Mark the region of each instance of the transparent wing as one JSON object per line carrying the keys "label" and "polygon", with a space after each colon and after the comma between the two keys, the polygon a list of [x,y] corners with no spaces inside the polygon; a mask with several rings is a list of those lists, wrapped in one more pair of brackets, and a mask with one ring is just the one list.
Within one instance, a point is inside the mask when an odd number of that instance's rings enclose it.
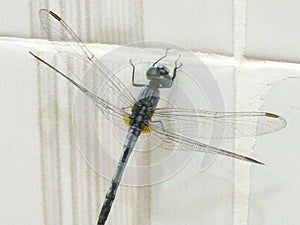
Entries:
{"label": "transparent wing", "polygon": [[170,150],[189,151],[204,152],[221,155],[237,159],[254,163],[263,164],[263,163],[256,160],[252,158],[223,149],[214,147],[189,138],[181,135],[174,132],[164,130],[163,127],[160,126],[156,124],[151,124],[151,127],[153,135],[159,137],[159,139],[163,141],[160,144],[162,150]]}
{"label": "transparent wing", "polygon": [[36,55],[31,52],[29,53],[41,62],[45,64],[49,67],[55,71],[60,75],[66,79],[76,87],[84,94],[95,103],[96,107],[101,110],[104,115],[108,119],[116,125],[123,130],[125,129],[124,122],[126,125],[126,119],[129,118],[129,113],[126,112],[125,109],[114,105],[98,96],[92,92],[88,89],[84,87],[62,72],[47,62]]}
{"label": "transparent wing", "polygon": [[260,135],[278,131],[286,126],[286,121],[281,117],[272,113],[262,112],[216,112],[200,110],[168,108],[160,108],[155,110],[155,112],[152,118],[153,121],[160,121],[166,132],[173,132],[173,130],[169,130],[169,127],[176,127],[184,132],[179,134],[193,138],[215,138],[219,139],[223,138],[228,139],[240,137],[247,137]]}
{"label": "transparent wing", "polygon": [[120,107],[129,107],[135,103],[135,99],[131,93],[119,79],[119,78],[112,73],[105,64],[96,58],[88,49],[79,38],[66,23],[66,22],[57,15],[51,11],[46,9],[41,9],[39,13],[42,26],[49,40],[53,40],[58,41],[53,44],[58,52],[65,62],[68,68],[68,74],[72,74],[77,77],[81,77],[84,75],[80,82],[84,87],[93,93],[97,93],[102,98],[98,98],[98,104],[100,100],[104,103],[98,106],[104,106],[108,104]]}

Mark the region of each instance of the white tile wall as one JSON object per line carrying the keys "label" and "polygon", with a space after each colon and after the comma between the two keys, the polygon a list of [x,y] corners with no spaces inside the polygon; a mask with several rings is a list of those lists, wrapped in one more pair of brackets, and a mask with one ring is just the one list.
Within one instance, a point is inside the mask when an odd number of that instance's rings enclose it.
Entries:
{"label": "white tile wall", "polygon": [[252,58],[256,58],[279,61],[299,62],[300,60],[299,42],[300,32],[300,16],[298,10],[300,4],[298,0],[278,1],[264,1],[255,0],[251,1],[247,1],[247,16],[246,37],[245,56]]}
{"label": "white tile wall", "polygon": [[24,37],[28,38],[31,37],[30,34],[30,27],[31,29],[30,20],[30,14],[28,13],[29,1],[23,1],[13,0],[9,2],[2,1],[0,4],[1,7],[0,12],[0,18],[1,36],[20,37]]}
{"label": "white tile wall", "polygon": [[38,11],[42,8],[50,9],[58,14],[65,19],[72,28],[84,41],[89,42],[117,44],[125,44],[143,39],[142,1],[138,0],[132,0],[124,2],[117,0],[101,0],[101,5],[98,0],[78,1],[73,0],[68,2],[51,0],[31,1],[20,1],[14,0],[8,2],[2,3],[0,9],[0,18],[1,36],[8,37],[41,38],[45,38],[41,29],[38,15]]}
{"label": "white tile wall", "polygon": [[[288,64],[278,63],[253,63],[251,66],[240,70],[241,77],[238,81],[237,86],[246,94],[252,97],[246,100],[243,96],[238,97],[242,102],[239,104],[241,108],[253,106],[263,111],[275,111],[287,120],[288,126],[283,130],[273,134],[260,137],[250,143],[255,151],[255,156],[265,162],[266,166],[259,168],[252,168],[250,175],[249,218],[248,224],[290,224],[297,223],[298,218],[299,196],[296,194],[300,184],[294,177],[299,171],[298,159],[300,155],[298,148],[298,141],[296,134],[299,128],[299,121],[296,116],[298,108],[297,103],[298,101],[300,76],[299,65],[292,66]],[[244,144],[242,141],[236,144],[242,149]]]}
{"label": "white tile wall", "polygon": [[2,209],[0,213],[2,224],[42,224],[44,215],[43,206],[41,172],[41,160],[39,126],[39,119],[37,116],[39,109],[37,91],[37,78],[33,71],[32,63],[26,51],[18,46],[1,43],[1,67],[0,98],[1,106],[0,115],[1,131],[0,152],[1,173],[0,190],[0,204]]}
{"label": "white tile wall", "polygon": [[31,1],[22,1],[22,6],[16,0],[6,3],[5,7],[1,7],[0,12],[1,36],[33,38],[44,38],[43,34],[40,30],[38,12],[40,8],[48,8],[60,15],[70,24],[73,29],[84,41],[101,43],[116,44],[124,44],[142,40],[159,40],[174,43],[188,49],[211,53],[215,53],[227,55],[233,55],[233,10],[232,1],[228,0],[219,1],[215,0],[188,0],[184,2],[179,0],[173,1],[152,1],[132,0],[124,2],[117,0],[110,1],[106,0],[102,0],[101,4],[96,0],[87,1],[83,3],[76,1],[61,2],[44,0],[39,2]]}
{"label": "white tile wall", "polygon": [[[218,156],[213,165],[204,173],[200,173],[201,155],[194,155],[191,161],[174,177],[165,182],[145,188],[121,187],[107,224],[185,224],[284,225],[297,224],[299,220],[299,184],[297,180],[299,151],[297,135],[300,127],[298,116],[300,66],[290,62],[299,62],[298,39],[298,1],[292,1],[192,1],[148,1],[134,0],[126,2],[115,1],[89,1],[84,2],[30,1],[11,1],[0,4],[0,59],[1,69],[0,95],[1,103],[0,118],[1,122],[0,161],[2,170],[0,184],[1,224],[96,224],[99,209],[109,183],[92,171],[81,157],[76,147],[76,140],[73,136],[71,107],[73,100],[73,88],[34,61],[27,53],[28,48],[44,52],[48,50],[43,42],[2,37],[41,38],[42,34],[37,15],[38,9],[44,7],[53,9],[64,18],[85,41],[120,44],[146,39],[164,40],[203,53],[198,54],[208,66],[218,82],[227,110],[248,111],[262,110],[277,113],[287,119],[288,127],[279,132],[257,138],[240,139],[235,142],[235,150],[255,157],[266,163],[266,166],[256,166]],[[99,146],[92,137],[84,133],[86,144],[97,150]],[[94,51],[112,49],[105,46],[90,46]],[[204,79],[200,86],[206,91],[210,90]],[[233,150],[233,144],[225,142],[222,146]],[[203,73],[192,73],[195,79],[202,78]],[[198,104],[204,99],[192,94]],[[188,83],[178,77],[178,84],[183,85]],[[90,125],[83,119],[84,128],[88,129]],[[133,164],[139,159],[137,155],[132,158]],[[273,60],[282,62],[265,62],[265,60]],[[192,93],[198,91],[184,88]]]}
{"label": "white tile wall", "polygon": [[[152,224],[162,225],[165,224],[206,224],[210,225],[222,223],[228,225],[233,224],[233,211],[234,177],[234,171],[233,160],[222,157],[214,157],[208,154],[197,153],[192,156],[191,160],[187,162],[186,166],[180,170],[177,175],[166,181],[158,185],[152,186]],[[234,98],[235,86],[234,88],[235,72],[234,67],[230,66],[214,67],[212,64],[209,68],[219,87],[223,97],[226,110],[231,111],[235,108]],[[233,149],[233,141],[227,141],[218,145],[227,149]],[[193,75],[194,79],[198,79],[206,74],[204,69],[200,75]],[[200,98],[194,94],[194,101]],[[209,91],[205,90],[204,93],[209,95]],[[211,165],[206,169],[204,169],[206,165]],[[183,81],[178,85],[184,85]],[[216,95],[211,98],[217,98],[217,93]],[[211,107],[214,101],[211,101]],[[201,107],[205,107],[203,103]],[[214,216],[217,212],[218,216]],[[210,143],[216,145],[217,143]]]}
{"label": "white tile wall", "polygon": [[189,0],[183,1],[177,0],[157,1],[146,1],[144,3],[144,36],[146,40],[161,40],[173,43],[175,43],[191,50],[228,55],[233,55],[233,2],[230,0],[217,1],[219,0]]}

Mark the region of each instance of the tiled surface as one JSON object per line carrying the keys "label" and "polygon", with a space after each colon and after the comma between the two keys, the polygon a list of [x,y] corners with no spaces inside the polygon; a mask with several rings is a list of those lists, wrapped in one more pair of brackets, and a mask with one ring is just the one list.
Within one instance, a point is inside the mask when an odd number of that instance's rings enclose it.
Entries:
{"label": "tiled surface", "polygon": [[[24,135],[28,141],[24,143],[20,143],[25,149],[30,148],[29,141],[38,141],[32,151],[37,154],[36,158],[29,155],[26,161],[27,170],[34,170],[37,174],[23,175],[26,182],[30,181],[38,190],[32,193],[34,201],[26,201],[28,210],[37,207],[40,223],[59,224],[85,224],[88,220],[92,225],[96,220],[98,211],[109,182],[98,177],[86,164],[77,150],[78,144],[77,136],[73,137],[74,122],[72,124],[73,96],[73,89],[64,80],[59,78],[42,65],[37,65],[33,58],[28,55],[26,48],[14,47],[13,43],[7,43],[1,48],[7,48],[5,56],[14,55],[20,55],[19,61],[24,61],[24,67],[15,67],[16,72],[13,72],[13,61],[6,59],[7,71],[12,83],[20,73],[26,81],[35,85],[31,88],[26,85],[22,89],[32,91],[27,94],[35,99],[34,104],[28,104],[29,110],[35,110],[33,116],[34,133],[28,136]],[[151,224],[150,217],[154,218],[160,223],[165,220],[165,216],[149,209],[160,209],[165,201],[161,195],[160,189],[149,192],[150,188],[121,187],[118,193],[117,201],[114,205],[108,224],[113,223],[120,223],[125,221],[135,223]],[[207,107],[212,106],[222,108],[222,104],[214,103],[216,96],[209,92],[211,88],[221,89],[221,97],[225,97],[226,107],[232,110],[234,106],[234,67],[222,67],[211,68],[211,73],[216,75],[217,83],[213,79],[209,82],[210,86],[199,84],[206,97],[202,99]],[[217,159],[221,163],[209,172],[210,176],[223,176],[226,188],[226,197],[217,207],[223,211],[222,219],[232,224],[233,161],[222,158]],[[179,177],[170,182],[155,186],[164,189],[164,185],[174,185],[183,181],[179,178],[193,179],[189,182],[196,183],[189,187],[195,195],[197,185],[201,185],[201,179],[197,175],[200,169],[201,154],[200,154],[188,170],[182,170]],[[84,139],[91,152],[100,148],[89,133],[89,128],[94,121],[85,111],[85,117],[81,116],[81,126],[82,130],[78,135]],[[218,188],[224,190],[223,180],[215,190],[215,183],[211,179],[202,191],[204,199],[206,191],[211,190],[212,198],[214,192],[219,192]],[[202,81],[211,79],[207,69],[203,67],[200,71],[198,78]],[[47,56],[43,53],[38,53],[60,67],[65,68],[52,57]],[[15,105],[13,110],[16,115],[23,112],[28,115],[20,105]],[[217,209],[212,209],[203,215],[209,223],[213,223],[209,216]],[[178,85],[187,85],[187,80],[181,76],[178,80]],[[11,140],[15,135],[8,133],[5,140],[11,144]],[[9,158],[14,158],[18,153],[19,149],[12,146],[17,152],[11,152]],[[16,93],[14,89],[8,89],[6,95],[7,100],[12,93]],[[21,188],[16,190],[22,195],[30,195]],[[23,131],[15,125],[11,125],[12,131]],[[11,184],[13,176],[6,176],[7,184]],[[137,157],[134,153],[129,164],[133,164]],[[196,223],[197,219],[197,213],[189,221]],[[12,204],[11,210],[18,210],[17,206]],[[22,218],[21,208],[16,218]],[[11,169],[7,166],[13,173],[17,173],[19,169]],[[25,221],[16,220],[15,224],[21,224]],[[8,222],[11,215],[7,214],[5,218]],[[9,83],[4,87],[11,87],[15,85]],[[166,210],[173,205],[164,205]],[[171,211],[182,210],[181,206]],[[29,222],[37,217],[28,217]],[[120,149],[121,147],[115,147],[109,146],[113,149]],[[219,170],[224,171],[223,175],[219,174]],[[194,177],[189,177],[192,170]],[[232,144],[228,144],[228,148],[232,148]],[[188,199],[194,196],[189,196],[186,200],[188,205]],[[3,194],[8,190],[4,187]],[[198,108],[203,103],[198,102]],[[191,92],[187,96],[193,97]],[[194,78],[191,73],[192,83]],[[182,191],[186,191],[184,185]],[[229,77],[224,80],[224,76]],[[4,113],[4,117],[9,113]],[[31,181],[28,177],[33,177]],[[149,202],[151,197],[153,201]]]}
{"label": "tiled surface", "polygon": [[173,43],[175,43],[191,50],[211,53],[215,53],[227,55],[233,55],[233,2],[230,0],[225,0],[221,1],[215,0],[211,1],[207,0],[187,0],[185,1],[175,0],[160,1],[157,0],[153,1],[144,1],[144,20],[145,40],[161,40]]}
{"label": "tiled surface", "polygon": [[29,1],[24,1],[12,0],[14,1],[6,2],[2,1],[0,5],[1,5],[0,14],[0,25],[1,29],[0,34],[1,36],[24,37],[28,38],[31,37],[30,34],[30,14],[28,13]]}
{"label": "tiled surface", "polygon": [[[56,1],[23,2],[15,1],[6,2],[0,9],[0,36],[25,37],[42,37],[37,14],[38,9],[44,7],[53,9],[70,23],[76,32],[86,40],[93,42],[123,43],[144,39],[160,39],[177,43],[183,47],[204,52],[232,55],[235,48],[235,57],[231,58],[201,54],[217,79],[225,100],[227,110],[248,111],[264,110],[280,114],[288,120],[288,127],[279,132],[257,138],[241,139],[235,142],[236,151],[252,155],[266,163],[264,167],[235,161],[222,157],[217,157],[213,165],[204,173],[199,173],[201,156],[196,156],[174,177],[164,183],[146,188],[121,187],[108,224],[197,224],[204,220],[205,224],[264,225],[284,225],[295,224],[299,221],[298,204],[298,195],[299,183],[296,178],[299,172],[297,142],[300,125],[297,120],[300,110],[298,106],[300,68],[297,64],[260,62],[266,59],[288,62],[299,62],[297,1],[274,2],[246,1],[195,1],[189,0],[184,2],[174,1],[131,1],[130,5],[122,6],[116,1],[103,1],[101,8],[98,1],[60,3]],[[30,58],[22,40],[12,40],[8,42],[2,38],[0,56],[2,68],[0,96],[2,108],[1,113],[1,157],[2,173],[0,185],[0,203],[6,207],[1,212],[1,220],[8,224],[66,224],[95,224],[101,201],[109,184],[93,172],[82,159],[76,148],[77,143],[72,136],[70,107],[73,98],[72,89],[65,83],[47,76],[47,71]],[[87,136],[86,143],[92,147],[98,146],[91,137]],[[108,21],[112,24],[108,29],[100,21]],[[224,148],[233,149],[232,144],[224,142]],[[115,39],[110,39],[114,32],[122,33]],[[204,99],[192,94],[198,104]],[[233,42],[233,23],[236,27],[234,37],[240,39]],[[39,46],[34,49],[40,49],[46,50],[46,46]],[[200,86],[210,88],[204,81]],[[117,20],[129,16],[131,20]],[[243,55],[257,60],[246,60]],[[196,78],[203,73],[192,73]],[[196,91],[185,87],[190,93]],[[233,19],[233,12],[239,16]],[[245,29],[241,29],[245,21]],[[188,83],[181,81],[183,86]],[[91,125],[85,124],[85,129]],[[133,157],[132,162],[138,159]]]}
{"label": "tiled surface", "polygon": [[110,1],[106,0],[99,1],[93,0],[81,2],[77,1],[60,2],[54,1],[22,1],[21,6],[18,1],[14,0],[6,3],[5,7],[0,7],[0,35],[7,37],[42,38],[44,37],[39,23],[38,12],[40,8],[48,8],[55,12],[70,24],[72,28],[84,41],[89,42],[116,44],[124,44],[144,40],[157,40],[170,42],[191,50],[228,55],[233,55],[233,8],[232,1],[228,0],[219,1],[215,0],[211,1],[205,0],[188,0],[184,2],[178,0],[174,1],[152,1],[132,0],[121,3],[117,0]]}
{"label": "tiled surface", "polygon": [[300,4],[298,0],[278,1],[267,1],[251,0],[253,1],[247,1],[246,47],[245,54],[247,57],[279,61],[284,61],[299,62],[300,60],[299,42],[300,34],[300,16],[298,11]]}
{"label": "tiled surface", "polygon": [[2,69],[0,87],[0,99],[1,103],[0,118],[1,127],[0,130],[1,135],[0,148],[1,177],[0,186],[0,204],[2,208],[0,215],[2,223],[7,224],[43,224],[43,205],[41,175],[40,148],[39,123],[37,115],[38,111],[37,79],[30,65],[30,60],[26,51],[17,46],[11,46],[0,44],[1,52],[1,65]]}
{"label": "tiled surface", "polygon": [[[209,154],[195,153],[182,169],[178,171],[178,174],[162,183],[152,187],[152,223],[157,225],[170,224],[178,225],[183,224],[199,224],[199,221],[204,224],[211,225],[220,223],[228,225],[233,224],[233,211],[234,173],[233,160],[228,158],[219,156],[215,157]],[[221,92],[224,99],[224,104],[227,111],[234,110],[234,92],[235,71],[234,67],[227,66],[218,68],[208,66]],[[231,140],[221,143],[209,143],[227,149],[232,150],[234,145]],[[208,76],[203,69],[201,75],[192,75],[195,80],[202,76]],[[194,102],[199,101],[201,94],[196,95],[194,92]],[[202,103],[202,108],[209,109],[215,103],[211,102],[209,107]],[[204,93],[208,95],[209,102],[209,92],[204,88]],[[205,170],[203,165],[211,165]],[[217,94],[210,96],[216,98]],[[184,81],[179,84],[184,86]],[[207,87],[208,83],[202,86]],[[188,79],[184,79],[188,84]],[[169,165],[166,163],[165,168]]]}
{"label": "tiled surface", "polygon": [[[298,105],[300,78],[299,64],[294,68],[287,66],[286,70],[282,64],[279,69],[277,64],[262,64],[253,68],[248,68],[239,72],[245,78],[240,81],[249,79],[253,88],[246,88],[241,82],[239,87],[244,89],[245,94],[251,96],[247,101],[243,100],[243,104],[249,104],[249,107],[254,106],[253,101],[258,109],[264,111],[276,112],[287,120],[288,125],[285,129],[276,133],[259,137],[251,143],[255,152],[255,156],[265,162],[266,166],[258,168],[253,167],[250,172],[249,218],[248,225],[261,224],[269,225],[274,224],[292,224],[297,223],[299,216],[298,211],[300,198],[298,192],[300,185],[299,180],[294,178],[300,171],[298,160],[300,156],[298,148],[299,142],[296,134],[299,132]],[[243,147],[243,143],[240,143],[239,147]]]}
{"label": "tiled surface", "polygon": [[[299,71],[289,71],[290,75],[294,76],[294,78],[283,79],[275,83],[272,87],[265,99],[265,106],[262,107],[263,110],[274,108],[283,116],[288,120],[288,127],[283,131],[268,137],[263,141],[259,138],[256,146],[257,152],[260,158],[266,158],[267,167],[263,170],[252,171],[251,176],[251,181],[256,184],[252,187],[249,209],[249,224],[264,224],[268,225],[275,224],[297,224],[299,220],[300,196],[298,192],[300,188],[300,181],[295,177],[300,173],[299,160],[300,155],[299,148],[300,141],[298,137],[300,121],[298,115],[299,115],[298,98],[300,94],[299,88],[300,84],[300,75]],[[265,177],[269,177],[268,182],[261,182]],[[294,74],[297,73],[297,78]],[[273,101],[276,99],[278,102]]]}
{"label": "tiled surface", "polygon": [[110,1],[104,0],[100,2],[96,0],[83,1],[56,1],[52,0],[30,1],[18,1],[14,0],[5,3],[0,9],[0,26],[1,28],[0,35],[6,37],[41,38],[45,38],[39,20],[38,13],[41,8],[46,8],[51,10],[59,15],[70,24],[73,30],[86,42],[90,42],[116,44],[123,44],[143,40],[142,7],[142,1],[138,0],[133,0],[122,2],[115,0]]}
{"label": "tiled surface", "polygon": [[[275,112],[285,118],[287,122],[287,127],[280,131],[275,133],[245,140],[238,140],[236,143],[236,149],[243,149],[262,161],[267,165],[263,166],[254,166],[246,172],[242,165],[238,164],[235,171],[240,171],[236,177],[237,186],[236,191],[240,193],[240,197],[235,201],[238,208],[245,208],[247,221],[244,222],[249,225],[260,224],[268,225],[275,224],[294,224],[299,218],[297,207],[298,208],[299,195],[297,193],[300,184],[294,176],[299,172],[299,168],[298,163],[299,153],[297,145],[298,140],[295,134],[299,129],[299,123],[296,115],[299,109],[297,105],[299,94],[298,88],[300,79],[300,66],[280,63],[249,63],[238,70],[239,76],[237,80],[237,110],[241,111],[246,109],[273,112]],[[245,177],[249,175],[249,179],[246,183]]]}
{"label": "tiled surface", "polygon": [[[96,172],[86,164],[95,161],[102,169],[106,165],[105,170],[105,174],[112,174],[116,167],[113,163],[118,160],[122,144],[119,145],[111,135],[107,134],[111,127],[103,127],[101,122],[96,124],[100,133],[95,133],[95,126],[94,104],[85,97],[84,95],[80,102],[74,101],[74,94],[77,90],[71,87],[67,82],[56,75],[44,66],[39,64],[32,70],[37,70],[39,103],[40,107],[39,116],[41,139],[41,154],[42,172],[44,215],[45,223],[54,224],[72,223],[77,224],[95,224],[98,217],[99,208],[103,201],[106,191],[110,184],[111,175],[108,177],[98,175],[104,175],[92,165]],[[120,187],[117,199],[110,217],[107,224],[122,223],[140,223],[139,221],[149,217],[148,205],[147,201],[140,203],[137,199],[138,196],[147,196],[149,188],[140,189]],[[54,57],[39,53],[59,68],[66,67]],[[107,162],[101,157],[105,151],[111,154],[117,153],[112,157],[114,161]],[[80,69],[81,65],[73,63],[69,60],[68,65],[72,68],[76,68]],[[110,144],[104,148],[102,143],[107,140]],[[143,215],[143,218],[132,213],[133,212],[143,212],[137,215]],[[70,76],[76,79],[77,77],[72,74]],[[94,157],[88,159],[88,155]],[[124,207],[128,210],[123,211]],[[67,73],[71,72],[70,68]],[[130,161],[134,161],[134,157]],[[125,174],[124,177],[129,176]]]}

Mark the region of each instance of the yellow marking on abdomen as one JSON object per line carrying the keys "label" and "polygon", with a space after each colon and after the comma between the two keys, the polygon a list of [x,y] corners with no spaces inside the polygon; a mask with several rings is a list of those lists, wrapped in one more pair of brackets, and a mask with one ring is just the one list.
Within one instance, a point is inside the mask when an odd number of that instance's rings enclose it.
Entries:
{"label": "yellow marking on abdomen", "polygon": [[123,116],[123,118],[125,125],[130,126],[130,119],[128,115],[129,114],[124,113]]}
{"label": "yellow marking on abdomen", "polygon": [[142,129],[142,133],[145,134],[149,134],[151,131],[151,129],[149,125],[146,126]]}
{"label": "yellow marking on abdomen", "polygon": [[[130,119],[128,115],[129,114],[124,113],[123,116],[123,118],[125,125],[130,126]],[[141,132],[144,134],[149,134],[151,131],[151,129],[149,125],[148,125],[144,127]]]}

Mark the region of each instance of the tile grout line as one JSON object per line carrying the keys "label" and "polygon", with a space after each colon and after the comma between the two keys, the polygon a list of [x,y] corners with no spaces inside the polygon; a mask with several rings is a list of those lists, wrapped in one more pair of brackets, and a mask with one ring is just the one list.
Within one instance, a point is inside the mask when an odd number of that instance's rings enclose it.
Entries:
{"label": "tile grout line", "polygon": [[38,82],[37,89],[38,98],[39,112],[38,118],[39,122],[39,127],[40,145],[40,155],[41,175],[41,180],[42,194],[43,204],[42,204],[44,216],[43,214],[43,220],[44,224],[47,224],[47,221],[49,221],[48,216],[48,211],[46,206],[47,204],[46,191],[45,187],[46,181],[46,173],[44,163],[46,159],[44,152],[46,152],[43,150],[45,150],[43,145],[44,141],[45,143],[42,130],[43,125],[42,112],[42,108],[41,104],[42,100],[41,93],[41,82],[42,84],[39,74],[41,73],[40,64],[37,63],[37,70],[38,68],[37,79]]}
{"label": "tile grout line", "polygon": [[[43,219],[43,224],[46,224],[48,220],[48,216],[47,209],[45,202],[47,201],[46,194],[45,186],[46,182],[46,173],[44,165],[45,157],[43,144],[44,142],[44,138],[42,134],[43,121],[42,116],[42,110],[41,103],[42,99],[41,94],[41,81],[40,74],[41,72],[39,63],[36,63],[37,71],[37,75],[36,73],[37,79],[37,90],[36,90],[38,98],[38,116],[37,114],[38,120],[39,133],[40,145],[40,168],[41,172],[40,175],[41,191],[42,195],[41,198],[43,202],[42,206],[43,210],[42,221]],[[29,7],[30,21],[31,19],[30,26],[30,33],[34,35],[35,29],[34,30],[33,9],[33,4],[31,0],[29,3]]]}
{"label": "tile grout line", "polygon": [[[280,61],[275,61],[263,59],[257,59],[241,57],[239,60],[237,56],[233,57],[226,56],[218,54],[211,54],[197,51],[199,52],[193,52],[199,57],[200,57],[203,62],[215,66],[237,66],[239,65],[245,67],[251,67],[255,68],[259,67],[278,68],[285,69],[300,70],[300,64],[296,62]],[[0,37],[0,44],[20,46],[28,49],[29,50],[41,52],[48,52],[52,54],[56,54],[49,41],[42,39],[29,39],[6,37]],[[93,52],[95,47],[97,50],[106,51],[112,50],[114,48],[118,47],[118,45],[99,44],[93,43],[88,43],[86,44]]]}
{"label": "tile grout line", "polygon": [[[249,200],[250,188],[250,164],[244,164],[234,161],[234,184],[233,214],[233,225],[247,225],[248,223]],[[234,58],[236,62],[235,95],[235,110],[239,112],[239,91],[237,83],[238,80],[241,75],[240,71],[243,64],[246,60],[244,57],[245,46],[246,30],[246,21],[247,1],[234,0],[233,10],[234,40]],[[235,149],[237,146],[237,142],[235,139]]]}

